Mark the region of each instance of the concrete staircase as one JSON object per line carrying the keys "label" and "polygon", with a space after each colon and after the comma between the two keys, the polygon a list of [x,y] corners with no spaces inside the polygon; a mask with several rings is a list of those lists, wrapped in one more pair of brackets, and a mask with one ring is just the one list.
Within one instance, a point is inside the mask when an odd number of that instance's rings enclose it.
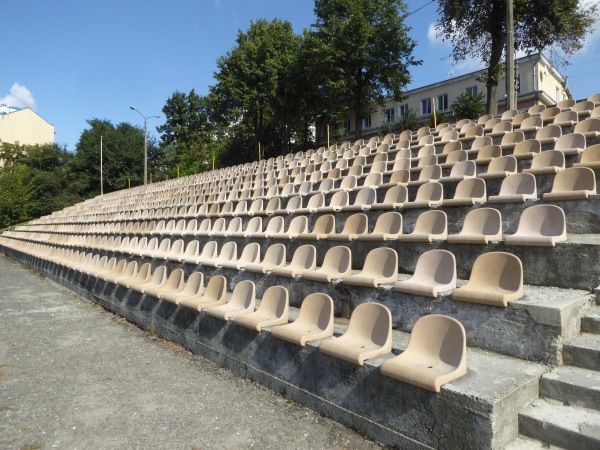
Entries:
{"label": "concrete staircase", "polygon": [[564,366],[559,367],[543,375],[540,381],[540,398],[523,409],[519,415],[519,431],[521,435],[509,448],[513,450],[520,448],[527,448],[524,442],[531,444],[533,439],[547,446],[569,449],[600,449],[600,309],[597,305],[583,316],[581,322],[581,333],[567,342],[563,348]]}

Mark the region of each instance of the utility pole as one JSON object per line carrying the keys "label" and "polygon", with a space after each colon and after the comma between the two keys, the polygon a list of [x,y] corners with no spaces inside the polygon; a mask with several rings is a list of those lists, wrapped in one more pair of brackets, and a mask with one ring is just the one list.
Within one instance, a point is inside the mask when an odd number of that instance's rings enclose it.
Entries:
{"label": "utility pole", "polygon": [[514,31],[513,8],[513,0],[506,0],[506,34],[507,32],[506,41],[506,95],[505,110],[507,111],[512,109],[516,109],[515,92],[514,41]]}
{"label": "utility pole", "polygon": [[100,149],[100,178],[101,195],[103,195],[103,137],[101,134]]}

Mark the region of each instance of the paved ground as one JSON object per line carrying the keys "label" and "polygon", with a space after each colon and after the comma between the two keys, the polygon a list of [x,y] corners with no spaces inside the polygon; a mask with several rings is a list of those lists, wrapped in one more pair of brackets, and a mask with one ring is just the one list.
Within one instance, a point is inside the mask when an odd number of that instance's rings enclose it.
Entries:
{"label": "paved ground", "polygon": [[0,449],[35,449],[48,448],[71,449],[136,448],[153,449],[235,448],[282,449],[374,449],[379,447],[356,433],[295,404],[268,390],[234,376],[215,364],[194,356],[174,344],[155,338],[56,284],[0,256]]}

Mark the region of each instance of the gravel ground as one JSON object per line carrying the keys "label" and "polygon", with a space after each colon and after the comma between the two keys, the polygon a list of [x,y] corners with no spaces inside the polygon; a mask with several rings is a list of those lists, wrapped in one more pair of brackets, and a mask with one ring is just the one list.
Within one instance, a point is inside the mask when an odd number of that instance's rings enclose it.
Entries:
{"label": "gravel ground", "polygon": [[300,406],[256,384],[240,379],[215,364],[193,355],[175,344],[156,338],[56,284],[0,255],[0,449],[109,449],[113,448],[176,449],[248,448],[273,449],[376,449],[381,447],[339,424]]}

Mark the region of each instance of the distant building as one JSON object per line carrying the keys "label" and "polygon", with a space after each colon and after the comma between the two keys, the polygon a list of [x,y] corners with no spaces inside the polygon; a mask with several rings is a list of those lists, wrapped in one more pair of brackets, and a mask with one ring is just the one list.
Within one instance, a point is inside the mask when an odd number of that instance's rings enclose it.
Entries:
{"label": "distant building", "polygon": [[[379,108],[368,117],[363,119],[363,137],[369,137],[375,135],[381,126],[392,124],[400,120],[409,109],[413,110],[419,119],[425,121],[430,119],[433,109],[433,98],[437,110],[452,115],[451,104],[458,96],[467,90],[471,90],[477,93],[486,93],[486,87],[484,83],[477,81],[478,76],[487,73],[487,68],[474,72],[411,90],[405,93],[407,97],[403,102],[397,102],[388,99],[383,109]],[[536,54],[517,59],[519,79],[518,101],[517,109],[523,110],[538,104],[550,106],[564,99],[572,98],[565,79],[543,54]],[[351,138],[355,136],[355,119],[354,112],[350,110],[346,114],[344,125],[345,137]],[[504,111],[506,90],[504,79],[501,79],[498,86],[498,109],[499,113]],[[319,142],[326,142],[326,127],[320,126]]]}
{"label": "distant building", "polygon": [[10,107],[6,105],[0,105],[0,142],[17,143],[28,145],[54,143],[54,126],[49,123],[30,108],[25,108],[21,109]]}

